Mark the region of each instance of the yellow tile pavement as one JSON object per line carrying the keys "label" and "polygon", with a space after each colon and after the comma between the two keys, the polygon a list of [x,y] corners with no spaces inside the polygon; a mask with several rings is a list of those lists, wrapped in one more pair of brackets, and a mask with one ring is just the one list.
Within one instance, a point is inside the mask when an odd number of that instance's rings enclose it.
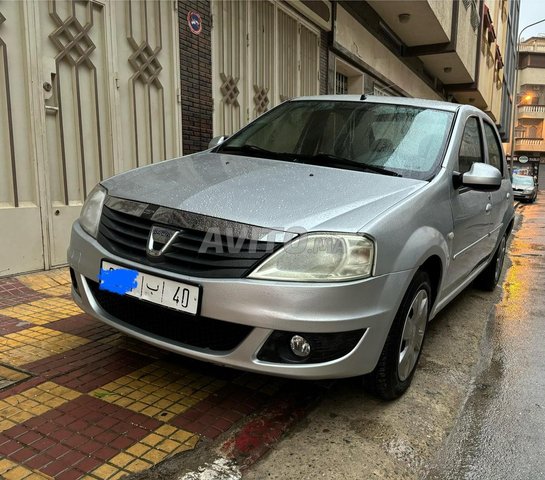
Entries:
{"label": "yellow tile pavement", "polygon": [[29,274],[17,277],[18,280],[26,286],[36,291],[40,291],[46,289],[63,285],[67,285],[71,283],[69,271],[66,267],[54,270]]}
{"label": "yellow tile pavement", "polygon": [[128,474],[137,472],[148,468],[172,455],[195,448],[199,438],[197,435],[188,432],[169,425],[162,425],[153,432],[145,437],[139,442],[133,445],[123,452],[116,455],[103,465],[91,472],[89,478],[95,478],[113,480]]}
{"label": "yellow tile pavement", "polygon": [[0,379],[6,380],[12,382],[16,382],[27,378],[31,375],[5,366],[0,364]]}
{"label": "yellow tile pavement", "polygon": [[18,394],[6,398],[0,401],[0,431],[4,431],[31,418],[42,414],[80,396],[80,393],[65,387],[58,385],[53,382],[46,382],[35,387],[26,390]]}
{"label": "yellow tile pavement", "polygon": [[49,356],[67,351],[89,342],[89,340],[80,337],[39,326],[37,326],[0,337],[0,362],[10,365],[19,366],[45,358]]}
{"label": "yellow tile pavement", "polygon": [[185,411],[225,385],[226,382],[192,372],[183,368],[162,362],[155,362],[94,390],[91,394],[101,399],[160,420],[167,421]]}
{"label": "yellow tile pavement", "polygon": [[71,286],[70,284],[67,284],[63,285],[55,286],[53,287],[44,289],[39,292],[41,293],[50,296],[55,297],[69,295],[71,292]]}
{"label": "yellow tile pavement", "polygon": [[5,308],[0,310],[0,315],[6,316],[34,324],[39,325],[44,325],[51,322],[76,315],[81,314],[82,310],[70,299],[51,297],[12,307]]}
{"label": "yellow tile pavement", "polygon": [[0,459],[0,478],[7,480],[53,480],[53,477],[28,469],[22,466],[7,459]]}

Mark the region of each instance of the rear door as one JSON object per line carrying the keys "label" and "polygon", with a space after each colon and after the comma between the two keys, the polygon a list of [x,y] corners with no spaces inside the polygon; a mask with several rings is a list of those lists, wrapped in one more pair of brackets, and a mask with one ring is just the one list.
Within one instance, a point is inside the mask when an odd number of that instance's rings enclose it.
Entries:
{"label": "rear door", "polygon": [[499,235],[506,229],[504,224],[507,212],[513,202],[512,193],[505,163],[504,156],[497,132],[494,126],[484,118],[483,125],[484,138],[486,142],[486,151],[488,163],[497,168],[502,174],[502,184],[501,188],[490,193],[491,202],[492,208],[490,218],[491,222],[490,235],[490,245],[493,250],[497,243]]}

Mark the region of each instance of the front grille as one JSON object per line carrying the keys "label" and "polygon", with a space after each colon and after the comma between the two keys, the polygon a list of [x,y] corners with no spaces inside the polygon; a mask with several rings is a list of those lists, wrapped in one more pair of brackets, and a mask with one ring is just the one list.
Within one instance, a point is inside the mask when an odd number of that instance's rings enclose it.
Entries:
{"label": "front grille", "polygon": [[157,223],[147,219],[114,210],[104,205],[97,239],[100,244],[109,251],[119,256],[144,265],[153,266],[169,271],[192,276],[211,278],[241,278],[247,275],[263,258],[279,248],[282,244],[263,241],[257,241],[216,234],[207,238],[206,232],[189,229],[183,229],[171,246],[162,256],[160,262],[148,258],[146,252],[147,241],[152,225],[170,226]]}
{"label": "front grille", "polygon": [[190,315],[128,296],[124,296],[99,289],[98,283],[87,279],[88,284],[98,304],[108,313],[127,326],[138,329],[141,333],[149,333],[162,338],[170,343],[222,352],[230,351],[237,347],[248,335],[252,331],[252,327],[213,319],[205,317]]}

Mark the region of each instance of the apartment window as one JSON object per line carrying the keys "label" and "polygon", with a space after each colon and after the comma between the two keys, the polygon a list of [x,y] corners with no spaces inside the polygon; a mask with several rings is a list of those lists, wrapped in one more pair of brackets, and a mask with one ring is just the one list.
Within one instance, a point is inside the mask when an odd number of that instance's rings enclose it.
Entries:
{"label": "apartment window", "polygon": [[333,91],[337,94],[360,94],[364,93],[364,75],[361,71],[344,61],[336,57],[335,62],[335,82],[331,91]]}
{"label": "apartment window", "polygon": [[347,94],[348,92],[348,77],[345,75],[339,72],[336,73],[335,82],[335,93],[338,94]]}

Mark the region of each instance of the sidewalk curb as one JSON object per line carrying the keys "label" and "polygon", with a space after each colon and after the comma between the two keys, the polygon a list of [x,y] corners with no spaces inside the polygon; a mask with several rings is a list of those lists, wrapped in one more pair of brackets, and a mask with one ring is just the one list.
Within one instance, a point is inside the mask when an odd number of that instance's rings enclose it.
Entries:
{"label": "sidewalk curb", "polygon": [[222,444],[219,450],[223,457],[234,462],[243,471],[247,469],[271,449],[274,444],[294,425],[305,417],[319,400],[321,396],[319,392],[315,392],[315,387],[310,385],[309,393],[301,395],[301,392],[292,393],[286,398],[271,402],[258,417],[253,418],[248,421]]}
{"label": "sidewalk curb", "polygon": [[251,468],[255,463],[270,452],[278,442],[297,426],[315,407],[321,400],[328,389],[335,385],[334,381],[301,381],[294,387],[294,382],[275,393],[259,411],[241,420],[237,426],[214,441],[202,439],[195,449],[183,453],[157,465],[153,468],[130,476],[134,480],[156,480],[160,479],[197,480],[241,480],[244,472]]}

